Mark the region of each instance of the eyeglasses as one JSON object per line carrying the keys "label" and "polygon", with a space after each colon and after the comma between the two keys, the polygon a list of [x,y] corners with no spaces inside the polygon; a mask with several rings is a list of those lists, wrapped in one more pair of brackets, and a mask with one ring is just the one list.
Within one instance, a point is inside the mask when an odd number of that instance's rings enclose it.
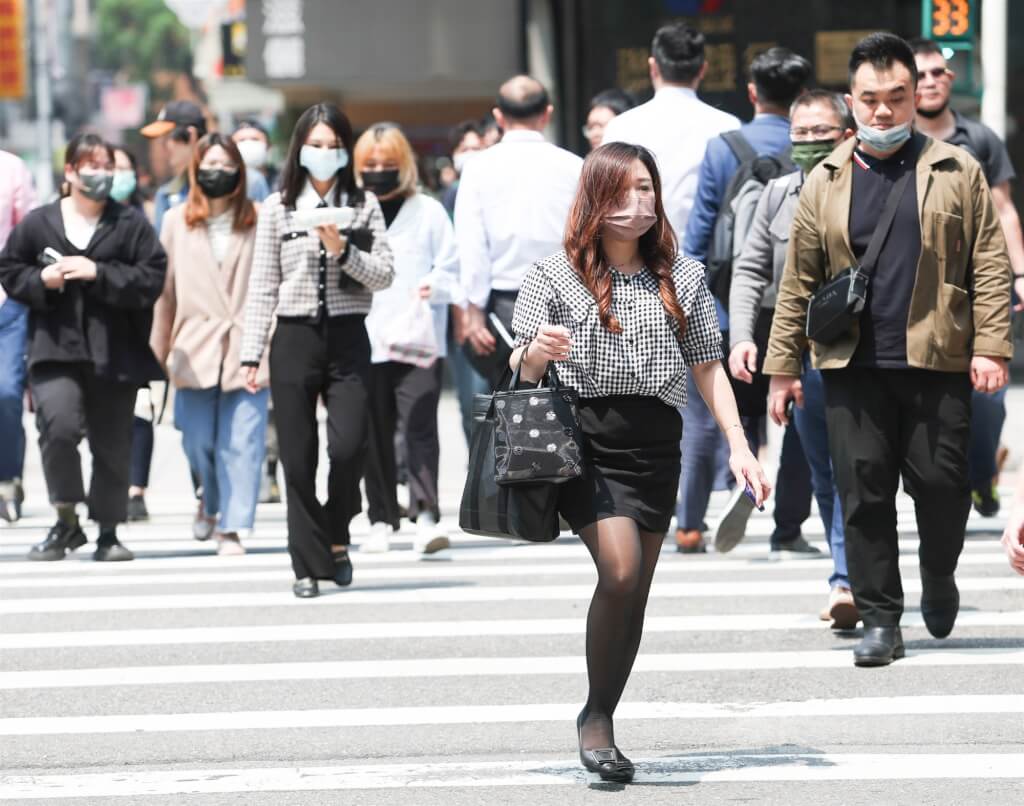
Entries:
{"label": "eyeglasses", "polygon": [[791,128],[790,132],[792,137],[805,137],[812,135],[817,138],[822,139],[827,137],[833,132],[842,130],[839,126],[832,126],[821,125],[808,128],[804,127]]}
{"label": "eyeglasses", "polygon": [[938,80],[945,77],[948,77],[950,70],[946,67],[937,67],[925,70],[918,71],[917,77],[919,81],[930,75],[933,79]]}

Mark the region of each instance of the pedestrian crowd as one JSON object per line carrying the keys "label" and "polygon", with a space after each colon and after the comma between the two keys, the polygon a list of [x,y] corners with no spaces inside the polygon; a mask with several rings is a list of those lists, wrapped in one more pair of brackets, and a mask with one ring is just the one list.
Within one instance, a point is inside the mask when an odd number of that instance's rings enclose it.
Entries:
{"label": "pedestrian crowd", "polygon": [[[387,552],[404,518],[415,522],[415,551],[425,556],[450,547],[439,498],[438,407],[447,367],[455,388],[467,442],[476,428],[475,407],[513,374],[520,384],[558,383],[572,391],[585,468],[557,489],[557,513],[586,546],[599,574],[587,624],[588,697],[577,724],[582,765],[607,780],[628,782],[635,768],[614,742],[613,715],[639,649],[648,594],[666,534],[680,553],[729,552],[744,538],[749,517],[775,487],[771,558],[823,557],[801,532],[816,500],[832,563],[821,619],[837,630],[865,626],[853,662],[882,667],[904,655],[896,502],[900,482],[913,499],[920,539],[921,613],[937,639],[951,633],[960,607],[955,574],[972,505],[985,518],[997,514],[1012,312],[1024,297],[1024,236],[1009,190],[1015,175],[1003,144],[990,129],[950,108],[953,74],[935,43],[876,32],[859,41],[850,56],[848,93],[811,88],[812,64],[789,49],[774,46],[752,59],[746,88],[753,115],[746,124],[698,98],[706,68],[704,36],[678,22],[655,32],[649,62],[654,98],[640,105],[619,89],[595,95],[582,126],[590,150],[584,160],[547,140],[553,109],[546,87],[528,75],[507,80],[487,121],[465,121],[450,134],[453,181],[438,199],[424,189],[410,142],[398,124],[380,121],[357,136],[347,115],[334,104],[317,103],[298,117],[279,167],[269,164],[270,137],[258,121],[243,121],[231,136],[208,130],[202,109],[188,101],[170,102],[142,133],[163,143],[173,175],[146,210],[134,155],[87,132],[67,143],[61,197],[36,207],[30,175],[17,157],[0,153],[0,516],[16,521],[22,508],[23,393],[30,389],[47,489],[58,520],[27,557],[52,562],[88,543],[79,514],[97,523],[96,561],[132,560],[116,528],[145,517],[155,423],[167,406],[154,383],[167,381],[197,499],[192,534],[224,555],[242,555],[260,501],[279,500],[278,462],[283,473],[294,596],[315,597],[322,581],[351,585],[350,524],[367,499],[370,530],[360,552]],[[1003,538],[1012,568],[1024,575],[1024,473]],[[784,428],[778,476],[771,486],[759,464],[768,418]],[[321,413],[326,412],[327,499],[317,497]],[[706,521],[711,493],[732,491],[714,529]],[[93,457],[87,492],[78,451],[83,436]]]}

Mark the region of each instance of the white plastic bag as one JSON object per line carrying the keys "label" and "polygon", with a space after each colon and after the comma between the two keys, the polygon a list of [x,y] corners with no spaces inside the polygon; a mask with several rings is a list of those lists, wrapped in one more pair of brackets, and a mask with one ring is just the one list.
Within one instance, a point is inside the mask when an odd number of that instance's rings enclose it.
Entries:
{"label": "white plastic bag", "polygon": [[386,328],[383,335],[383,344],[389,360],[425,368],[431,367],[438,357],[439,351],[435,331],[433,314],[429,300],[419,298],[418,291],[411,303],[405,310],[398,314]]}

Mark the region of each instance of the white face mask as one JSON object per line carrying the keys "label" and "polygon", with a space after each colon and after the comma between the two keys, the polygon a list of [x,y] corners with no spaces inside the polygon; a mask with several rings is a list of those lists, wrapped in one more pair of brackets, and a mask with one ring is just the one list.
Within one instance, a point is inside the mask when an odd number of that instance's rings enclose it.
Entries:
{"label": "white face mask", "polygon": [[244,162],[247,167],[255,169],[261,169],[267,162],[268,149],[267,144],[260,140],[243,140],[236,144]]}
{"label": "white face mask", "polygon": [[333,178],[336,174],[347,166],[349,161],[349,154],[345,148],[320,148],[308,144],[301,147],[300,154],[300,165],[307,170],[312,177],[318,181],[325,182]]}

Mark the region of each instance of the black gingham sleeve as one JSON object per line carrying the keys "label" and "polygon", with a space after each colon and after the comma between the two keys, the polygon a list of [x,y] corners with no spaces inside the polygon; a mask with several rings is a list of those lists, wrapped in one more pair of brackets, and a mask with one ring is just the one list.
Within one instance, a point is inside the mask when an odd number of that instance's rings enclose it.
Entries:
{"label": "black gingham sleeve", "polygon": [[673,273],[678,299],[687,319],[686,329],[680,347],[684,361],[689,367],[721,359],[723,355],[720,325],[714,300],[706,284],[703,265],[688,258],[678,258]]}
{"label": "black gingham sleeve", "polygon": [[515,306],[512,324],[516,347],[525,345],[535,337],[541,324],[549,324],[551,320],[551,305],[555,298],[554,290],[544,272],[538,265],[534,265],[528,272],[520,289]]}

